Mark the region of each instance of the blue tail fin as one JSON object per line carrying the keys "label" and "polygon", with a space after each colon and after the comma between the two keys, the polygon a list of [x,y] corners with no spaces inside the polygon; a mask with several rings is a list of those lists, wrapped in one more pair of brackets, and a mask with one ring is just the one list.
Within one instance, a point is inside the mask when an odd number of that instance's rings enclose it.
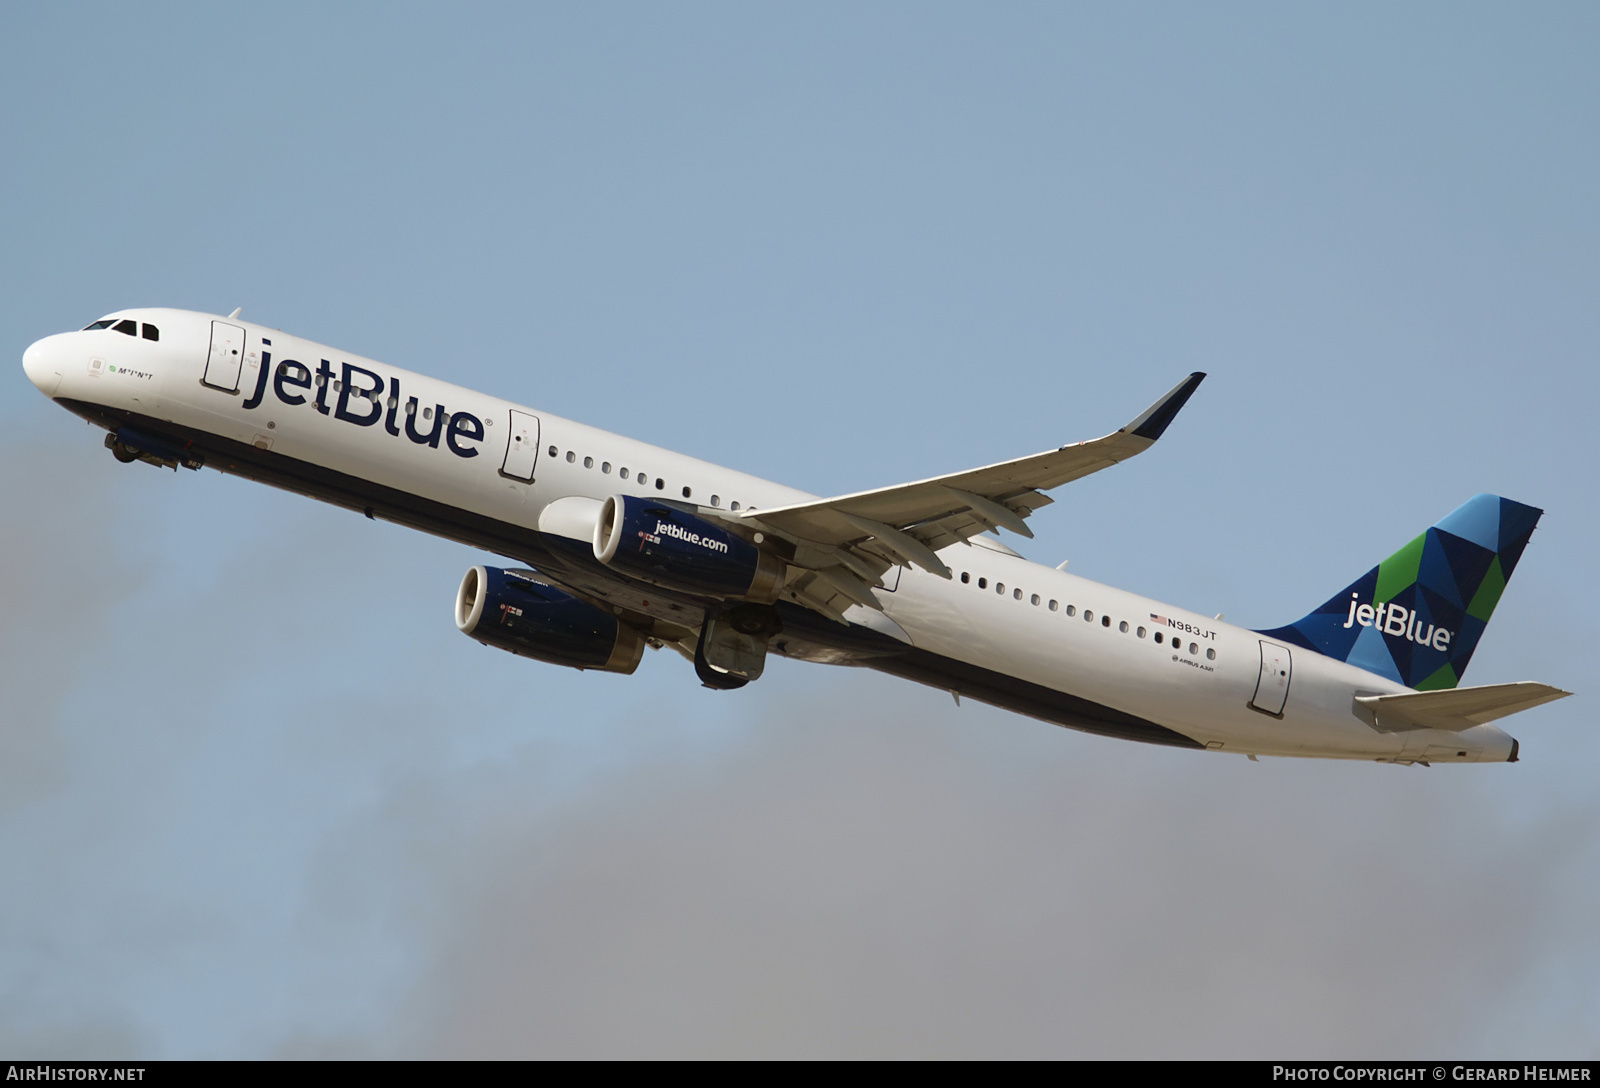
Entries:
{"label": "blue tail fin", "polygon": [[1484,493],[1473,498],[1303,619],[1284,627],[1259,633],[1339,659],[1420,690],[1453,689],[1461,679],[1494,608],[1543,512],[1543,510]]}

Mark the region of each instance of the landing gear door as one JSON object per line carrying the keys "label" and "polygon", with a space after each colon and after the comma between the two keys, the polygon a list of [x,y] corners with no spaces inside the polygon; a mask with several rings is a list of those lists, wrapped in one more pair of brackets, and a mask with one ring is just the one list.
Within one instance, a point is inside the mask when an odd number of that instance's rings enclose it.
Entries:
{"label": "landing gear door", "polygon": [[1260,644],[1261,662],[1257,688],[1249,704],[1253,708],[1278,717],[1282,716],[1291,680],[1292,664],[1291,654],[1289,648],[1262,640]]}
{"label": "landing gear door", "polygon": [[532,482],[538,453],[539,439],[539,422],[537,417],[527,413],[511,410],[508,445],[501,471],[503,475]]}
{"label": "landing gear door", "polygon": [[213,321],[209,355],[202,381],[205,385],[231,393],[239,392],[239,379],[243,357],[245,334],[242,328],[220,321]]}

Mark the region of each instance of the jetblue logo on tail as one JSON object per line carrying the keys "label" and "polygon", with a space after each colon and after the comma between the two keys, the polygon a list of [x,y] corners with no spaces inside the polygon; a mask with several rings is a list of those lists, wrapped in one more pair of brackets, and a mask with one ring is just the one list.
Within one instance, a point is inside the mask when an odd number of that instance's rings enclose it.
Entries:
{"label": "jetblue logo on tail", "polygon": [[1501,594],[1542,514],[1542,510],[1490,494],[1474,497],[1314,611],[1290,625],[1261,633],[1348,663],[1419,690],[1450,689],[1458,684]]}
{"label": "jetblue logo on tail", "polygon": [[1425,631],[1418,612],[1393,603],[1373,605],[1359,603],[1359,593],[1352,593],[1349,613],[1342,628],[1349,629],[1358,624],[1363,627],[1377,627],[1384,635],[1398,636],[1441,651],[1447,650],[1454,632],[1427,622]]}

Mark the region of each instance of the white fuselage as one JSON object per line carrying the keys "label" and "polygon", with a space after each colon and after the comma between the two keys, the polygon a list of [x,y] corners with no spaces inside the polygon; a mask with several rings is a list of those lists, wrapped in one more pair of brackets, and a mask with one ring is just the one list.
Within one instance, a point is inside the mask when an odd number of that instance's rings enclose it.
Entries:
{"label": "white fuselage", "polygon": [[[49,396],[107,426],[169,424],[426,502],[450,515],[536,530],[545,507],[559,499],[642,493],[724,510],[777,507],[814,498],[804,492],[238,320],[175,310],[149,308],[110,315],[141,325],[135,336],[109,328],[48,336],[28,349],[23,361],[30,379]],[[1511,758],[1514,741],[1498,729],[1379,731],[1358,715],[1354,697],[1408,691],[1395,682],[1299,647],[1286,647],[1257,633],[1030,562],[990,540],[945,547],[939,556],[956,574],[949,581],[912,567],[901,571],[893,592],[881,592],[882,616],[857,606],[848,617],[934,655],[1135,716],[1215,750],[1247,754],[1412,761],[1497,762]],[[504,471],[514,442],[536,443],[529,480]],[[239,344],[218,346],[213,323],[242,330]],[[228,472],[228,457],[211,454],[206,463]],[[154,326],[159,339],[147,339],[142,327]],[[456,536],[449,525],[423,525]]]}

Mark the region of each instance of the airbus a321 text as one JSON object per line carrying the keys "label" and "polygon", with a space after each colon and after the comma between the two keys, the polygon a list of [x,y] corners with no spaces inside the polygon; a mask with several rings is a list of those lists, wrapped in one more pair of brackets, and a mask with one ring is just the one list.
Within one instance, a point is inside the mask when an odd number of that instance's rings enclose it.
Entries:
{"label": "airbus a321 text", "polygon": [[1568,694],[1540,683],[1457,686],[1542,511],[1499,496],[1477,495],[1294,624],[1255,632],[1027,561],[998,540],[999,529],[1031,537],[1026,518],[1052,500],[1044,493],[1145,451],[1159,438],[1205,377],[1194,373],[1126,426],[1100,438],[969,471],[826,499],[239,320],[171,309],[132,309],[33,343],[22,360],[28,377],[48,398],[106,430],[105,442],[117,459],[241,475],[485,549],[521,566],[470,568],[454,602],[457,627],[485,644],[561,666],[632,673],[646,646],[679,650],[708,688],[734,689],[760,678],[769,652],[813,662],[864,666],[1081,731],[1160,744],[1243,754],[1359,759],[1406,763],[1517,761],[1518,743],[1490,722]]}

